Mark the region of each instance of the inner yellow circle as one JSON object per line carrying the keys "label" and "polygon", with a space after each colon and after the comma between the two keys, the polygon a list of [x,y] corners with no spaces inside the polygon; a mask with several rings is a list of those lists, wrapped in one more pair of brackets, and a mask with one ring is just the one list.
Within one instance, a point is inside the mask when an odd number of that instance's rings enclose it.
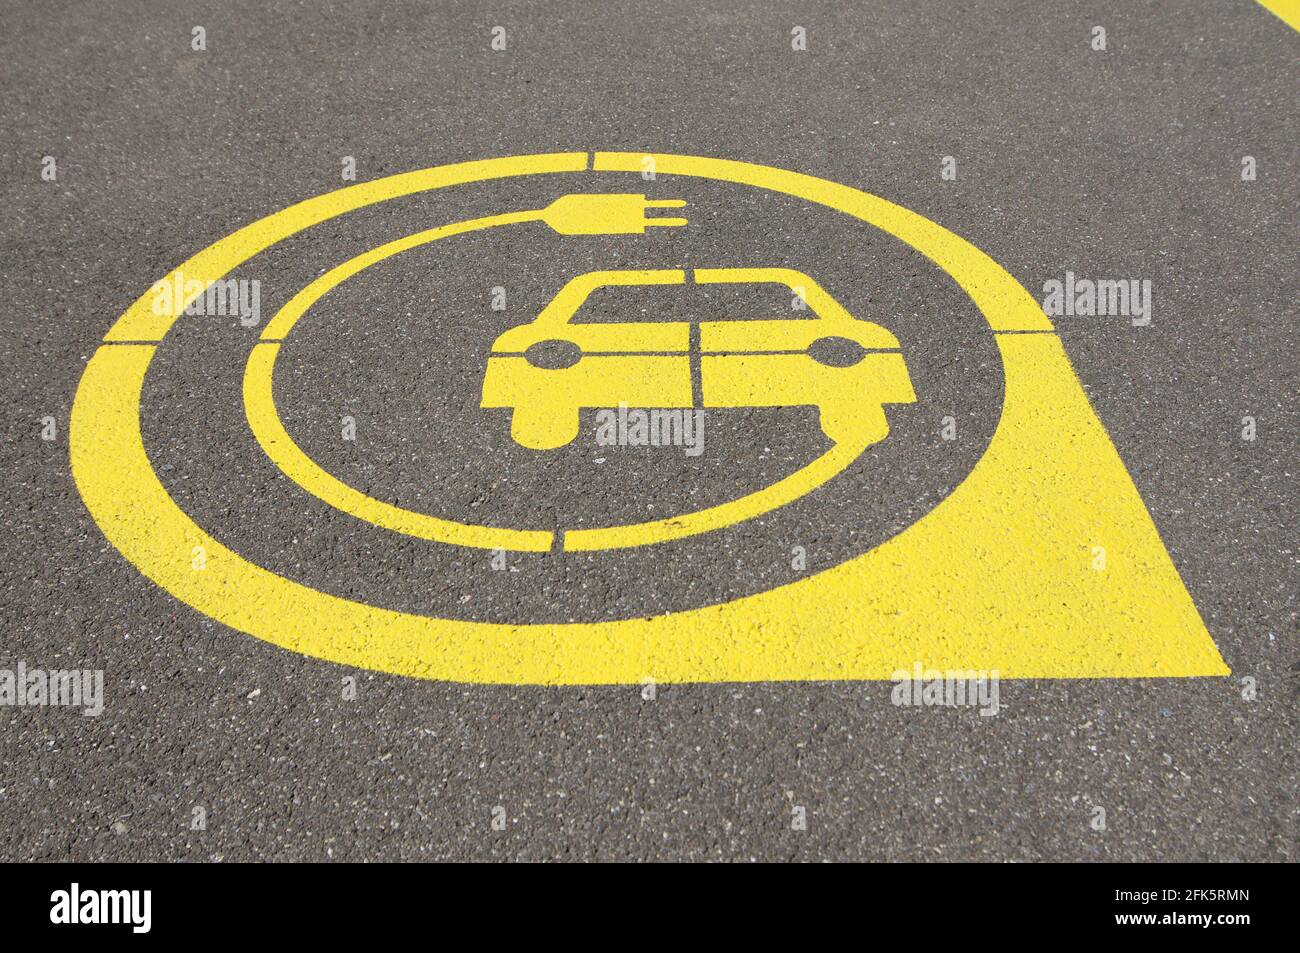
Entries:
{"label": "inner yellow circle", "polygon": [[874,441],[864,434],[836,441],[830,449],[790,475],[762,489],[730,501],[690,513],[638,523],[556,533],[479,525],[440,518],[380,501],[339,480],[311,459],[295,442],[282,423],[273,396],[274,366],[284,339],[312,306],[329,291],[370,267],[400,253],[446,238],[499,226],[539,221],[542,213],[538,210],[506,213],[438,226],[380,245],[325,272],[294,295],[269,321],[249,356],[242,386],[247,419],[255,439],[281,471],[306,491],[339,510],[378,527],[419,538],[468,547],[534,552],[599,550],[647,545],[712,531],[770,512],[807,494],[843,471]]}

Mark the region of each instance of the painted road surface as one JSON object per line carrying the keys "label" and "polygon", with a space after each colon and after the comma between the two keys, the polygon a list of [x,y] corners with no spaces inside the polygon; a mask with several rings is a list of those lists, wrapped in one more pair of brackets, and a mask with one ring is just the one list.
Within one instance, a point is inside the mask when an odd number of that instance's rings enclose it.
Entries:
{"label": "painted road surface", "polygon": [[6,469],[0,724],[13,741],[0,796],[7,859],[1293,859],[1295,840],[1296,491],[1295,33],[1287,9],[1240,2],[1175,11],[1013,5],[959,19],[914,5],[786,15],[755,5],[653,13],[615,4],[598,26],[532,7],[486,13],[355,6],[309,29],[276,5],[221,11],[20,11],[7,16],[5,269],[11,465]]}

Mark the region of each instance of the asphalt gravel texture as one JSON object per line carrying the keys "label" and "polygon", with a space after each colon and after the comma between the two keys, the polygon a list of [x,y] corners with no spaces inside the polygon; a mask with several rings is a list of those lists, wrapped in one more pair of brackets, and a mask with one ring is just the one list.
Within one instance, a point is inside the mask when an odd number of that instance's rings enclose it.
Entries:
{"label": "asphalt gravel texture", "polygon": [[[0,860],[505,860],[1288,861],[1297,857],[1297,304],[1298,34],[1255,2],[1035,2],[456,4],[435,2],[5,3],[0,4],[0,340],[7,424],[0,533],[0,667],[103,669],[105,712],[0,707]],[[1060,319],[1061,339],[1231,674],[1228,678],[1003,681],[1000,712],[894,706],[889,682],[687,684],[566,687],[459,685],[356,670],[286,651],[214,622],[151,583],[109,544],[83,505],[70,473],[66,423],[83,367],[116,317],[170,268],[246,223],[342,185],[343,156],[355,157],[357,180],[492,156],[584,150],[650,151],[725,157],[796,170],[875,193],[940,223],[988,253],[1035,295],[1065,273],[1152,281],[1151,325],[1110,317]],[[473,235],[396,257],[331,294],[285,347],[274,383],[285,426],[330,472],[378,497],[423,511],[539,529],[659,517],[764,487],[825,449],[807,408],[709,413],[704,455],[578,443],[542,461],[510,441],[508,416],[476,407],[486,355],[496,334],[535,315],[568,275],[596,268],[755,261],[814,273],[855,314],[888,326],[901,340],[919,400],[890,414],[891,434],[837,481],[767,517],[673,544],[603,555],[515,554],[501,573],[480,553],[395,535],[333,510],[282,477],[249,436],[238,396],[252,331],[215,316],[187,322],[156,360],[141,403],[144,439],[166,488],[202,526],[257,563],[330,592],[409,612],[508,622],[622,619],[714,604],[790,582],[792,547],[804,546],[813,572],[867,551],[931,510],[973,468],[995,427],[1003,392],[996,349],[971,302],[923,257],[880,234],[789,202],[700,182],[674,184],[691,226],[568,244],[534,230]],[[266,315],[322,270],[377,244],[432,225],[555,198],[566,186],[519,182],[410,197],[309,231],[255,258],[238,276],[261,281]],[[721,317],[789,305],[746,289],[667,303],[643,291],[592,301],[588,320]],[[357,441],[339,440],[342,417],[357,421]]]}

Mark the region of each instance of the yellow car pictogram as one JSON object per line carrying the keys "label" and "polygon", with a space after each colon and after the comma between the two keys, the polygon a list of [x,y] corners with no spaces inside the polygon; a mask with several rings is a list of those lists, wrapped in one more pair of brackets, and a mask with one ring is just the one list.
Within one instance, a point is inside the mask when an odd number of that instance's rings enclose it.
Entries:
{"label": "yellow car pictogram", "polygon": [[695,394],[708,408],[816,406],[824,434],[833,442],[876,443],[890,432],[883,405],[917,400],[896,337],[878,324],[855,318],[809,276],[797,270],[778,268],[693,269],[689,274],[696,284],[781,283],[804,300],[813,318],[675,322],[580,323],[572,320],[586,299],[599,288],[614,286],[683,285],[689,273],[683,270],[595,271],[572,278],[532,322],[504,331],[495,341],[487,363],[481,407],[512,409],[511,435],[520,446],[541,450],[562,447],[578,436],[581,409],[610,407],[685,408],[696,406]]}

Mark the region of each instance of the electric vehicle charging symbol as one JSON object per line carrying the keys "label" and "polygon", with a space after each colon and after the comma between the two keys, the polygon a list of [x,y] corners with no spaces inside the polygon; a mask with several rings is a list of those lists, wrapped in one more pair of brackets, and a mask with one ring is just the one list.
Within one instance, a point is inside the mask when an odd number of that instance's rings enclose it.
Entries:
{"label": "electric vehicle charging symbol", "polygon": [[[1003,678],[1185,677],[1229,674],[1117,452],[1084,392],[1055,329],[1035,299],[998,263],[956,233],[884,198],[818,177],[750,163],[697,156],[600,151],[500,157],[409,172],[319,195],[251,223],[198,252],[162,279],[194,278],[202,291],[260,253],[324,221],[411,194],[493,180],[598,174],[639,175],[649,160],[664,178],[709,180],[797,199],[883,231],[921,254],[965,291],[986,321],[1001,362],[1004,396],[993,438],[966,479],[930,512],[867,552],[759,593],[655,616],[558,623],[470,619],[400,611],[328,592],[258,564],[201,527],[177,502],[153,467],[142,430],[142,393],[152,362],[193,297],[159,314],[148,290],[118,318],[88,362],[73,403],[68,439],[73,477],[88,511],[113,547],[157,585],[214,620],[283,648],[339,663],[429,679],[519,684],[636,684],[650,676],[659,682],[892,679],[921,659],[938,669],[999,670]],[[395,240],[338,265],[299,291],[269,323],[250,352],[242,392],[252,435],[287,476],[324,501],[383,528],[465,546],[511,545],[541,553],[551,548],[551,533],[463,525],[391,506],[347,487],[306,456],[286,432],[274,407],[271,372],[285,336],[321,295],[380,260],[435,240],[505,223],[544,222],[559,234],[641,234],[651,225],[684,225],[680,219],[646,219],[646,209],[678,207],[677,200],[573,195],[546,207],[439,226]],[[772,496],[738,501],[653,524],[565,532],[563,550],[657,543],[747,518]],[[700,363],[716,358],[726,382],[732,356],[771,362],[766,388],[779,384],[800,346],[778,322],[759,322],[739,355],[724,338],[700,334]],[[820,485],[860,452],[851,438],[767,490],[790,500]],[[526,409],[521,429],[535,443],[559,441],[584,397],[575,385],[532,432]],[[832,392],[801,378],[791,393],[820,409],[823,430],[843,436]],[[710,388],[710,401],[756,400],[742,382],[728,398],[725,385]],[[1099,542],[1108,550],[1106,572],[1089,569],[1085,556]],[[527,362],[526,347],[489,356]],[[848,435],[879,440],[879,422]],[[690,341],[667,349],[669,359],[693,352]],[[191,562],[195,546],[207,553],[201,572]],[[626,339],[605,356],[627,358]]]}
{"label": "electric vehicle charging symbol", "polygon": [[[816,406],[831,446],[807,464],[767,486],[720,504],[647,522],[550,531],[470,524],[409,510],[364,494],[330,475],[298,447],[279,419],[272,393],[273,368],[283,340],[324,294],[390,256],[458,234],[539,221],[561,236],[644,235],[650,227],[683,227],[686,218],[650,216],[653,209],[682,208],[686,202],[629,193],[570,193],[540,209],[506,213],[444,225],[379,246],[329,270],[293,296],[269,322],[246,366],[245,401],[250,429],[269,457],[296,483],[335,508],[391,531],[454,545],[533,552],[617,549],[650,545],[716,530],[772,511],[802,497],[839,474],[889,432],[883,405],[916,401],[896,337],[879,325],[853,317],[806,273],[783,268],[622,271],[591,272],[568,281],[534,321],[499,334],[488,358],[480,407],[512,409],[511,434],[519,445],[539,451],[568,445],[578,433],[581,408],[621,405],[668,408],[694,406],[696,393],[709,407]],[[699,284],[779,283],[796,292],[816,317],[796,320],[733,320],[688,324],[679,322],[585,323],[570,320],[592,293],[600,287],[685,284],[688,274]],[[550,350],[549,360],[539,357],[538,348]]]}

